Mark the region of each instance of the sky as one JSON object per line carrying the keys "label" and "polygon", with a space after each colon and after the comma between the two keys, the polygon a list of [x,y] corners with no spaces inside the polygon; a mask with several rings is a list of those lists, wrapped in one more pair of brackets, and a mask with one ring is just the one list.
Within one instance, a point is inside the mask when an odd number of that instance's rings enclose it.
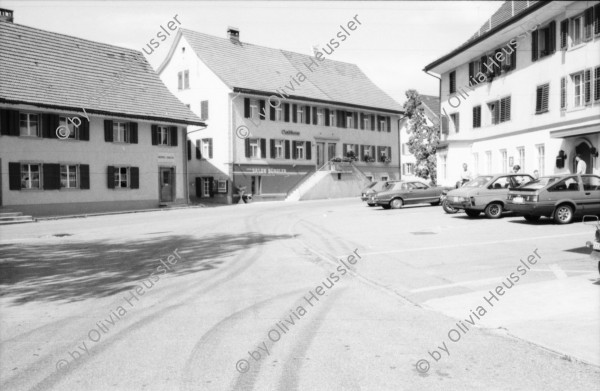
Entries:
{"label": "sky", "polygon": [[[13,10],[15,23],[141,51],[144,46],[176,16],[183,28],[225,38],[228,25],[240,28],[240,41],[249,43],[311,55],[313,46],[325,46],[340,30],[340,24],[345,26],[355,17],[361,23],[328,59],[356,64],[373,82],[399,103],[405,102],[405,90],[415,89],[421,94],[438,96],[439,80],[424,73],[424,66],[456,48],[472,36],[501,5],[502,1],[308,1],[243,1],[239,2],[219,1],[32,1],[28,0],[12,1],[0,0],[0,7]],[[161,64],[173,42],[174,33],[150,55],[144,55],[155,69]]]}

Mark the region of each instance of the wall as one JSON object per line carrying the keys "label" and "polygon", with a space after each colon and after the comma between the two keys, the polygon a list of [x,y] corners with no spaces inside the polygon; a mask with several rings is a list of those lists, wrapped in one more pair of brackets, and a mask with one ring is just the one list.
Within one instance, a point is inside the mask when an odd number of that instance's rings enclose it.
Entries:
{"label": "wall", "polygon": [[333,173],[326,176],[300,198],[303,200],[330,199],[338,198],[355,197],[360,197],[362,189],[364,189],[369,183],[367,180],[354,174],[341,173],[341,179],[338,179],[338,174]]}

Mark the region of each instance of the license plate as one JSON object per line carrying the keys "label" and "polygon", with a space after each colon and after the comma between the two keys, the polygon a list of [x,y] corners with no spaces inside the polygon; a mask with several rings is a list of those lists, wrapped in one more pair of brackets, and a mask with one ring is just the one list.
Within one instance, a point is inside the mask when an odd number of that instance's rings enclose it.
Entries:
{"label": "license plate", "polygon": [[514,197],[513,199],[513,203],[523,203],[524,201],[523,197],[521,197],[517,196],[519,197]]}
{"label": "license plate", "polygon": [[460,202],[460,197],[453,197],[453,201],[456,202]]}
{"label": "license plate", "polygon": [[596,242],[597,243],[593,243],[593,249],[596,250],[600,251],[600,243]]}

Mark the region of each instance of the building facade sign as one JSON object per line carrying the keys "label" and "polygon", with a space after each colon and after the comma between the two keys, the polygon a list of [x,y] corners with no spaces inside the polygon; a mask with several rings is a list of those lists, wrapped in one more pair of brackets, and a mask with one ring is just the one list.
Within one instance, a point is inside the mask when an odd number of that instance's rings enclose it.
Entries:
{"label": "building facade sign", "polygon": [[157,156],[157,163],[160,165],[176,166],[175,158],[175,154],[174,153],[160,152]]}
{"label": "building facade sign", "polygon": [[295,136],[300,136],[300,131],[286,130],[285,129],[281,131],[282,135]]}

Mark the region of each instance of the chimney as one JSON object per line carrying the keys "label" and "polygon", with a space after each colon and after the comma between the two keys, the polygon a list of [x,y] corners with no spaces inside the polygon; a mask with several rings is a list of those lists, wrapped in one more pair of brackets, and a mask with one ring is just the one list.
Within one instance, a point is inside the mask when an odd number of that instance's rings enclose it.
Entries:
{"label": "chimney", "polygon": [[11,23],[13,22],[13,10],[11,10],[0,8],[0,21],[5,21]]}
{"label": "chimney", "polygon": [[229,26],[227,30],[228,38],[234,43],[238,43],[240,42],[239,38],[239,34],[240,32],[238,28]]}

